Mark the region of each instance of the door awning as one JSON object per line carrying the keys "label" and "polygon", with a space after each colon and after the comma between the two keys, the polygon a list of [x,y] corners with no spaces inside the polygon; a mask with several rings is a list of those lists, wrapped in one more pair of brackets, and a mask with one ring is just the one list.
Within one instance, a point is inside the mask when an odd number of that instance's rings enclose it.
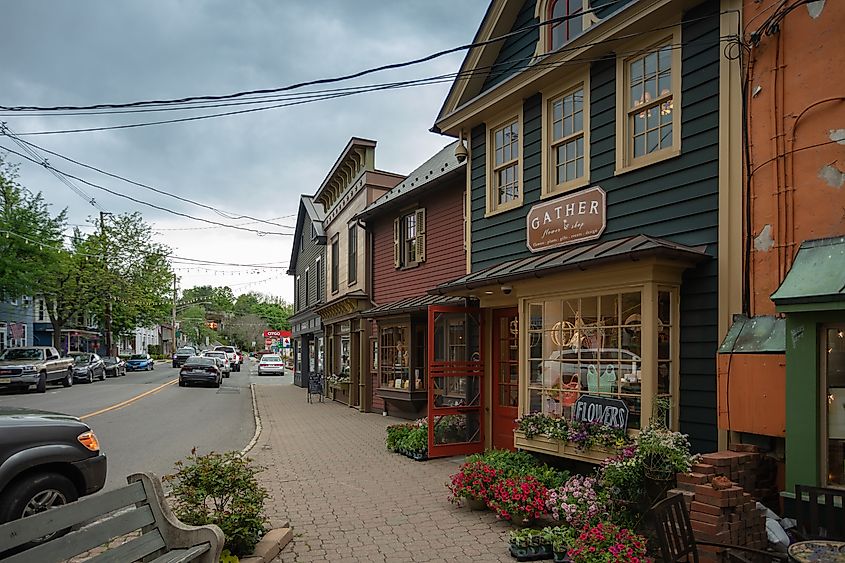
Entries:
{"label": "door awning", "polygon": [[785,353],[786,343],[786,319],[772,316],[759,316],[750,318],[743,315],[737,315],[717,352],[721,354],[742,353]]}
{"label": "door awning", "polygon": [[787,312],[808,310],[845,309],[845,236],[803,241],[790,269],[780,286],[771,296],[779,311]]}
{"label": "door awning", "polygon": [[365,318],[375,318],[417,312],[426,312],[429,305],[454,305],[461,306],[465,304],[465,299],[460,297],[448,297],[429,295],[422,295],[378,306],[368,310],[362,316]]}
{"label": "door awning", "polygon": [[501,263],[435,287],[428,293],[443,295],[456,291],[473,289],[481,287],[548,275],[569,270],[582,270],[600,265],[628,260],[634,261],[653,256],[696,263],[710,258],[703,246],[691,247],[663,239],[644,235],[636,235],[625,238],[593,242],[553,252],[547,252]]}

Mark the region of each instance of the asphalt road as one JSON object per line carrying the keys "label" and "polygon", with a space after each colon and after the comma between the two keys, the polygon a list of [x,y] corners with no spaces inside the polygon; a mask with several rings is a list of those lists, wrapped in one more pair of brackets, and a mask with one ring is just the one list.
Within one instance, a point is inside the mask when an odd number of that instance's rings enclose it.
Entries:
{"label": "asphalt road", "polygon": [[178,371],[167,364],[158,363],[153,371],[129,372],[125,377],[111,378],[91,384],[74,384],[70,389],[51,385],[45,394],[0,394],[0,405],[27,407],[70,414],[81,417],[95,432],[108,459],[108,473],[105,491],[126,484],[126,476],[137,471],[151,471],[161,476],[172,472],[174,462],[187,456],[195,446],[198,452],[240,450],[251,440],[255,428],[249,384],[292,384],[292,376],[256,376],[256,361],[244,363],[241,372],[233,372],[220,388],[189,387],[181,388],[177,385]]}

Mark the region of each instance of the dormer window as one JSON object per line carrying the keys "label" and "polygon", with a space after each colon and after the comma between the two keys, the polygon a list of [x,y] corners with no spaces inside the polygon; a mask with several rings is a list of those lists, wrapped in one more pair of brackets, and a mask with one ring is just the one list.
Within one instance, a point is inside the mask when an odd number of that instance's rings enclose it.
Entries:
{"label": "dormer window", "polygon": [[554,20],[560,19],[562,20],[550,25],[549,41],[548,50],[552,51],[567,43],[582,33],[583,31],[584,0],[551,0],[548,5],[547,14],[547,19]]}

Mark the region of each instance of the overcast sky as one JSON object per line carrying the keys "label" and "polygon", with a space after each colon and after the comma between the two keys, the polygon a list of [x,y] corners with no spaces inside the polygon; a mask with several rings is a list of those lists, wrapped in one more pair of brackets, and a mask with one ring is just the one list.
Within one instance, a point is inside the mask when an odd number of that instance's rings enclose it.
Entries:
{"label": "overcast sky", "polygon": [[[74,2],[30,0],[4,3],[0,50],[5,54],[0,85],[0,105],[52,106],[97,104],[215,94],[274,87],[354,72],[375,66],[412,59],[472,41],[488,0],[307,0],[216,0],[124,2],[105,0]],[[297,106],[192,122],[107,131],[31,136],[26,140],[89,165],[223,210],[294,226],[299,193],[314,194],[351,135],[377,140],[376,165],[381,169],[406,174],[452,140],[429,132],[450,85],[445,83],[363,94]],[[176,255],[223,262],[288,264],[292,237],[245,233],[176,217],[75,182],[109,212],[140,211],[158,230],[157,240],[170,246]],[[183,112],[70,116],[23,116],[0,112],[0,117],[15,133],[108,126],[243,109],[237,107]],[[202,284],[229,285],[237,293],[255,290],[292,299],[292,281],[280,270],[214,267],[219,271],[205,272],[179,265],[182,288]],[[25,162],[21,163],[21,184],[44,193],[57,210],[67,207],[71,224],[83,224],[99,211],[42,168]],[[105,187],[177,211],[222,222],[235,223],[212,212],[98,174],[50,156],[51,165]],[[424,64],[319,88],[333,88],[423,78],[458,71],[464,52]],[[292,232],[292,230],[251,223],[250,228]],[[0,145],[19,149],[3,136]]]}

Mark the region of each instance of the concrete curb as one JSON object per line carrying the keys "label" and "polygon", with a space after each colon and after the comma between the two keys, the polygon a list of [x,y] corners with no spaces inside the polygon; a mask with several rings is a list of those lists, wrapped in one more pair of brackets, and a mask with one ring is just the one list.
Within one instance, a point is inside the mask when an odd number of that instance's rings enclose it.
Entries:
{"label": "concrete curb", "polygon": [[252,554],[239,559],[240,563],[270,563],[292,539],[293,535],[292,529],[286,523],[285,527],[276,528],[268,531],[256,546]]}
{"label": "concrete curb", "polygon": [[255,432],[250,442],[242,449],[240,453],[242,456],[247,454],[256,444],[260,436],[262,428],[261,420],[257,406],[257,402],[255,394],[255,384],[250,384],[253,412],[255,424]]}

